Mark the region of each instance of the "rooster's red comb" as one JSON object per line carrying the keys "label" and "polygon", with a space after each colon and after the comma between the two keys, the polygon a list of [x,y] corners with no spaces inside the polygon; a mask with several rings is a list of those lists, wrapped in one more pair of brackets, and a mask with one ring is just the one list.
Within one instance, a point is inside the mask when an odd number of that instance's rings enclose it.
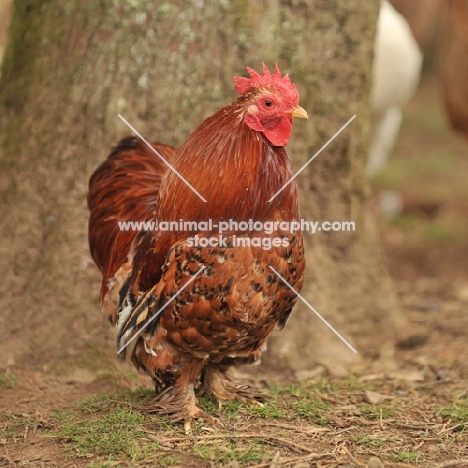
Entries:
{"label": "rooster's red comb", "polygon": [[289,94],[298,94],[296,87],[291,82],[287,73],[283,78],[277,64],[275,64],[275,68],[273,73],[271,73],[266,65],[262,62],[263,70],[263,75],[261,75],[250,67],[246,67],[251,78],[247,78],[238,76],[234,77],[235,87],[236,91],[241,95],[243,95],[255,88],[260,87],[269,87],[273,85],[284,90]]}

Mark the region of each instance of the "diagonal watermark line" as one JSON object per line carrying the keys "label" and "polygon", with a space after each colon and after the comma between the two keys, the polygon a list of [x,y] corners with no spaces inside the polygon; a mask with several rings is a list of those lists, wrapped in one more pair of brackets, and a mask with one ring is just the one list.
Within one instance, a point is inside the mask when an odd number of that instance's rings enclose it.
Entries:
{"label": "diagonal watermark line", "polygon": [[290,288],[309,308],[311,310],[318,316],[320,320],[338,336],[353,352],[357,354],[357,350],[329,323],[308,303],[304,297],[291,286],[287,280],[275,269],[271,266],[268,267]]}
{"label": "diagonal watermark line", "polygon": [[121,349],[116,352],[119,354],[134,340],[142,333],[149,324],[157,318],[160,313],[164,311],[164,310],[182,291],[186,289],[187,286],[195,280],[195,278],[207,267],[202,266],[192,278],[173,296],[170,299],[164,306],[160,308],[150,320],[130,339]]}
{"label": "diagonal watermark line", "polygon": [[296,173],[293,177],[276,192],[268,201],[269,202],[273,201],[276,196],[280,194],[303,170],[331,143],[356,117],[355,115],[350,119],[349,119],[347,123],[342,126],[330,139],[327,143],[322,146],[315,154],[315,155],[308,160]]}
{"label": "diagonal watermark line", "polygon": [[166,160],[139,132],[120,114],[118,116],[138,137],[158,156],[177,176],[204,202],[208,202],[188,181],[168,162]]}

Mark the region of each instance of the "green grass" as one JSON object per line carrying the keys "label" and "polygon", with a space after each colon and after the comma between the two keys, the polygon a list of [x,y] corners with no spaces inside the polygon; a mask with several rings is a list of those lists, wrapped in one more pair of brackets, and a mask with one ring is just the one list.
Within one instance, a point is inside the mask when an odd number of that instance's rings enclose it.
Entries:
{"label": "green grass", "polygon": [[440,414],[442,417],[450,419],[453,423],[461,423],[458,429],[460,430],[464,430],[468,429],[468,396],[463,399],[453,400],[451,403],[444,408],[440,410]]}
{"label": "green grass", "polygon": [[304,382],[299,385],[291,385],[286,387],[277,393],[287,398],[286,408],[296,416],[307,419],[319,425],[327,425],[328,419],[325,413],[329,406],[329,404],[322,402],[321,395],[337,389],[337,385],[321,378],[313,382]]}
{"label": "green grass", "polygon": [[412,452],[402,451],[398,453],[393,455],[393,457],[396,461],[405,463],[408,462],[415,462],[420,461],[424,458],[421,454],[414,452]]}
{"label": "green grass", "polygon": [[195,445],[191,448],[193,453],[204,460],[213,463],[222,463],[224,464],[232,462],[249,462],[263,459],[264,449],[261,443],[261,440],[251,440],[248,446],[238,443],[223,443],[215,446],[211,445]]}
{"label": "green grass", "polygon": [[[291,394],[295,396],[299,396],[305,393],[316,392],[314,393],[325,394],[331,393],[340,389],[340,386],[337,382],[321,377],[312,381],[304,381],[298,384],[291,384],[284,386],[280,386],[276,384],[269,384],[269,391],[272,396],[278,396],[286,394]],[[356,381],[351,379],[344,382],[347,384],[349,382],[354,382]]]}
{"label": "green grass", "polygon": [[133,406],[139,406],[143,405],[145,400],[154,397],[154,391],[146,388],[138,388],[137,390],[131,391],[122,391],[115,393],[105,393],[88,397],[78,402],[77,403],[78,408],[86,412],[92,413],[97,411],[101,411],[116,407],[124,406],[128,407]]}
{"label": "green grass", "polygon": [[61,439],[65,444],[65,448],[71,456],[87,457],[91,454],[102,457],[128,458],[132,460],[141,460],[159,448],[158,443],[148,442],[146,433],[143,429],[143,425],[151,423],[151,417],[140,410],[139,406],[141,406],[145,398],[152,394],[146,388],[133,392],[127,391],[114,394],[107,393],[87,398],[76,403],[74,408],[55,412],[56,430],[49,437]]}
{"label": "green grass", "polygon": [[278,402],[273,400],[267,402],[261,406],[255,404],[248,407],[248,411],[253,415],[266,419],[267,418],[280,418],[286,416],[286,413],[282,408],[278,406]]}
{"label": "green grass", "polygon": [[245,405],[242,402],[238,401],[230,401],[228,402],[223,402],[221,408],[220,414],[230,420],[233,419],[237,418],[241,413]]}
{"label": "green grass", "polygon": [[12,389],[15,387],[17,380],[17,376],[13,374],[9,374],[3,373],[4,374],[0,374],[0,390],[7,388]]}
{"label": "green grass", "polygon": [[[150,426],[154,432],[155,419],[141,410],[143,401],[153,395],[149,390],[139,390],[134,392],[109,393],[84,399],[76,403],[74,408],[56,413],[57,428],[53,436],[65,442],[65,446],[71,455],[85,457],[92,454],[103,458],[141,460],[148,454],[158,449],[158,443],[149,443],[145,429]],[[261,405],[246,405],[240,402],[224,402],[220,409],[217,402],[205,397],[199,397],[199,403],[203,410],[212,416],[233,421],[246,416],[267,419],[283,418],[292,415],[324,426],[328,421],[326,412],[329,407],[320,397],[321,393],[330,388],[330,383],[324,380],[276,389],[276,395]],[[192,447],[193,454],[203,459],[218,463],[243,462],[262,459],[264,452],[260,446],[262,441],[253,441],[247,446],[240,442],[227,441],[219,446],[197,444]],[[161,437],[169,437],[180,431],[181,427],[157,417],[157,428],[161,433]],[[179,464],[179,457],[170,457],[157,461],[162,466],[170,466]],[[195,434],[207,423],[194,422],[192,426]],[[348,386],[354,387],[355,383],[351,382]]]}
{"label": "green grass", "polygon": [[348,379],[344,381],[344,385],[350,390],[358,391],[362,391],[367,389],[369,385],[366,382],[362,382],[357,379]]}
{"label": "green grass", "polygon": [[[70,459],[82,458],[84,463],[91,468],[109,468],[113,466],[158,466],[163,468],[179,466],[241,466],[256,465],[272,459],[280,444],[279,437],[288,440],[290,428],[295,424],[306,426],[311,424],[325,426],[337,413],[334,401],[341,405],[346,398],[353,404],[352,415],[360,414],[360,418],[374,421],[380,418],[388,419],[399,411],[396,401],[375,406],[361,403],[365,386],[375,388],[373,384],[364,384],[352,379],[334,381],[322,380],[274,388],[276,395],[267,400],[264,405],[246,405],[239,402],[225,402],[222,406],[205,395],[199,397],[200,406],[212,416],[219,418],[220,424],[212,426],[208,421],[192,421],[192,436],[184,433],[182,424],[175,424],[161,417],[148,414],[143,407],[153,395],[152,391],[141,389],[134,391],[117,391],[89,397],[74,403],[71,408],[59,411],[48,417],[46,426],[39,427],[43,419],[36,421],[33,416],[12,414],[6,411],[0,412],[0,438],[22,437],[26,426],[39,426],[38,436],[56,439],[63,447],[63,453]],[[394,445],[399,437],[398,433],[372,433],[363,429],[347,436],[348,442],[362,458],[380,451],[394,463],[411,464],[424,459],[409,446]],[[453,424],[461,423],[463,429],[468,423],[468,398],[462,397],[436,412]],[[298,440],[305,445],[311,443],[310,438],[305,442]],[[464,433],[458,431],[458,437],[462,438]],[[332,443],[330,436],[325,443]]]}
{"label": "green grass", "polygon": [[308,390],[317,392],[323,394],[328,394],[340,390],[340,386],[337,382],[329,380],[323,377],[321,377],[316,380],[312,382],[307,382],[301,387],[305,390]]}
{"label": "green grass", "polygon": [[[55,431],[47,436],[62,441],[69,457],[99,457],[92,466],[106,468],[116,461],[127,460],[137,462],[159,454],[156,466],[167,467],[180,465],[181,460],[176,454],[164,455],[158,443],[153,441],[150,434],[160,434],[161,438],[173,437],[182,431],[182,426],[170,422],[162,418],[149,415],[142,409],[143,402],[154,393],[144,389],[132,392],[128,391],[91,396],[76,403],[73,408],[55,412]],[[205,460],[220,463],[227,463],[234,461],[241,463],[262,459],[264,454],[262,441],[232,441],[226,440],[219,444],[196,444],[191,447],[192,454]],[[239,402],[224,402],[220,411],[217,403],[206,397],[200,397],[200,406],[210,415],[231,420],[248,413],[267,418],[284,416],[285,412],[276,406],[276,401],[270,406],[261,407],[256,405],[246,406]],[[191,425],[195,434],[207,423],[196,422]]]}
{"label": "green grass", "polygon": [[210,398],[199,398],[199,406],[208,414],[215,417],[223,416],[229,419],[234,419],[239,416],[241,412],[245,405],[239,401],[227,401],[222,403],[221,407],[217,402]]}
{"label": "green grass", "polygon": [[[232,402],[224,402],[219,410],[218,404],[210,399],[200,399],[199,403],[203,410],[212,416],[219,417],[224,417],[230,420],[234,420],[242,416],[249,415],[266,419],[277,419],[287,417],[288,414],[303,418],[320,425],[327,425],[328,419],[325,414],[330,405],[322,401],[320,395],[327,392],[331,388],[338,389],[338,385],[322,379],[312,382],[305,382],[298,385],[288,385],[284,387],[272,384],[269,386],[271,398],[262,404],[253,404],[247,405],[241,402],[236,401]],[[362,388],[355,382],[350,381],[345,384],[352,388]]]}
{"label": "green grass", "polygon": [[36,426],[37,422],[33,415],[17,415],[5,410],[5,411],[0,412],[0,438],[13,438],[19,436],[23,434],[27,426],[31,427]]}
{"label": "green grass", "polygon": [[118,408],[108,414],[86,414],[81,420],[79,414],[70,410],[61,411],[56,414],[59,426],[56,436],[66,441],[74,455],[86,457],[90,454],[101,456],[125,456],[133,460],[141,460],[149,453],[160,448],[157,443],[144,444],[139,442],[146,437],[146,433],[139,428],[143,424],[148,423],[148,417],[137,411],[125,408]]}
{"label": "green grass", "polygon": [[216,402],[210,398],[202,398],[204,399],[199,399],[199,404],[200,408],[208,414],[217,417],[218,415],[219,407],[217,402]]}
{"label": "green grass", "polygon": [[328,423],[328,418],[325,413],[329,406],[313,394],[307,394],[297,399],[290,402],[289,407],[295,415],[301,418],[305,418],[319,425],[324,426]]}
{"label": "green grass", "polygon": [[275,383],[270,383],[268,386],[269,394],[274,398],[275,398],[282,395],[286,393],[289,393],[294,394],[295,391],[299,391],[299,386],[293,385],[289,385],[284,387],[279,385]]}
{"label": "green grass", "polygon": [[358,437],[356,436],[351,436],[351,440],[357,445],[363,445],[369,448],[379,448],[384,447],[386,443],[390,441],[392,439],[387,438],[383,438],[366,435],[363,435]]}
{"label": "green grass", "polygon": [[363,404],[361,404],[360,408],[361,412],[367,416],[372,419],[379,419],[381,416],[383,420],[392,417],[396,412],[396,408],[392,406],[388,406],[384,405],[380,406],[374,406]]}
{"label": "green grass", "polygon": [[164,468],[174,466],[180,465],[181,461],[181,459],[177,457],[165,456],[161,458],[158,461],[159,466]]}

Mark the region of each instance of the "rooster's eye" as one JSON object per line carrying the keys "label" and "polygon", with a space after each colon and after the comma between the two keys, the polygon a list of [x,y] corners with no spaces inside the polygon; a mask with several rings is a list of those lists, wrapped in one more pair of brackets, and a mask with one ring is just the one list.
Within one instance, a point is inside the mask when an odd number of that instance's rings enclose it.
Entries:
{"label": "rooster's eye", "polygon": [[265,100],[264,102],[264,106],[267,108],[272,108],[274,104],[271,100]]}

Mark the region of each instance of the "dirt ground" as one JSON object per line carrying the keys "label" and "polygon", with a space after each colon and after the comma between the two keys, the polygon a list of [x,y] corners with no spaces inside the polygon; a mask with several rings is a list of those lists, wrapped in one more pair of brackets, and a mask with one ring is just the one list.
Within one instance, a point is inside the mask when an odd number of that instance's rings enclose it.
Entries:
{"label": "dirt ground", "polygon": [[408,107],[401,136],[388,167],[372,181],[376,206],[391,191],[403,199],[403,210],[392,218],[380,216],[382,244],[397,290],[410,318],[409,333],[397,341],[396,348],[380,348],[378,336],[368,336],[369,344],[364,362],[343,378],[331,378],[321,366],[303,382],[292,384],[282,381],[268,383],[270,398],[261,406],[227,405],[220,409],[210,401],[202,399],[205,410],[220,420],[216,427],[202,422],[196,424],[192,435],[186,436],[180,427],[146,414],[141,406],[151,398],[148,381],[136,375],[130,367],[113,363],[106,368],[107,357],[91,356],[86,364],[58,373],[46,367],[32,369],[14,365],[0,372],[0,467],[108,467],[112,466],[277,467],[435,467],[468,466],[468,317],[466,310],[468,303],[468,220],[468,146],[447,129],[433,79],[425,79],[416,97]]}

